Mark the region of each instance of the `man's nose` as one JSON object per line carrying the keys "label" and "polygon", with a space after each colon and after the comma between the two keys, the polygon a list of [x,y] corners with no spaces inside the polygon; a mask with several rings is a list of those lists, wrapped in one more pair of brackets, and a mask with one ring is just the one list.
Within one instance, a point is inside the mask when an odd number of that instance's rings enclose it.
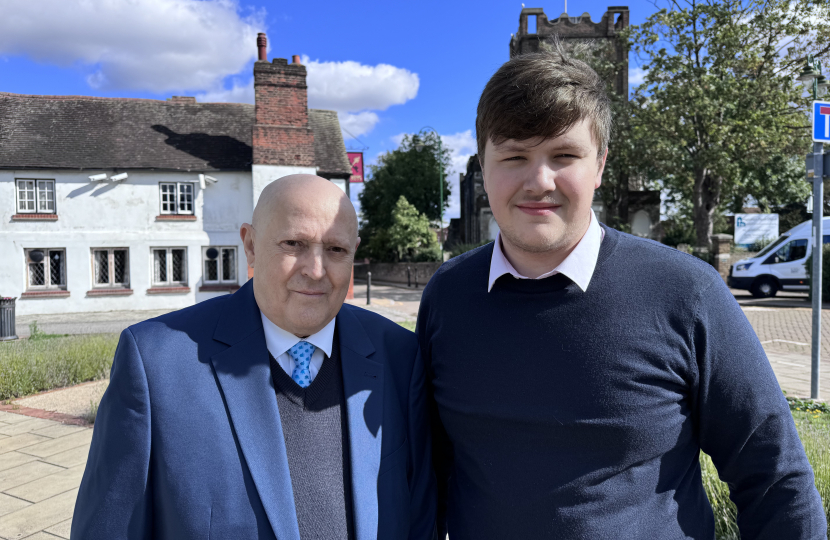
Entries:
{"label": "man's nose", "polygon": [[316,246],[309,250],[303,261],[303,275],[314,280],[320,280],[326,275],[324,255],[322,247]]}
{"label": "man's nose", "polygon": [[525,191],[532,193],[544,193],[556,190],[556,172],[546,160],[540,160],[531,164],[527,171],[527,175],[525,179],[524,186]]}

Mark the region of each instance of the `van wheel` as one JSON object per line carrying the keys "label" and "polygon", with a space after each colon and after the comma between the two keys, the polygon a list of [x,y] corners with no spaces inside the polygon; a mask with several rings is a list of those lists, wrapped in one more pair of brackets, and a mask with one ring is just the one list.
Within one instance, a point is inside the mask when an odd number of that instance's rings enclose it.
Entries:
{"label": "van wheel", "polygon": [[756,280],[751,286],[750,291],[753,296],[757,298],[763,298],[774,297],[778,291],[777,283],[772,279],[768,277],[763,277]]}

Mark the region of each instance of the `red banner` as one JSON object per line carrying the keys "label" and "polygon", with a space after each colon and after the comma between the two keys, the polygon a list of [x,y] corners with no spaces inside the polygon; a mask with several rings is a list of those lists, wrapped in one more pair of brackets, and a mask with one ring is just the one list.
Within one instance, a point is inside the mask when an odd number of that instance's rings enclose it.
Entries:
{"label": "red banner", "polygon": [[349,181],[352,183],[360,183],[364,182],[364,175],[363,152],[348,152],[347,155],[351,166],[352,174]]}

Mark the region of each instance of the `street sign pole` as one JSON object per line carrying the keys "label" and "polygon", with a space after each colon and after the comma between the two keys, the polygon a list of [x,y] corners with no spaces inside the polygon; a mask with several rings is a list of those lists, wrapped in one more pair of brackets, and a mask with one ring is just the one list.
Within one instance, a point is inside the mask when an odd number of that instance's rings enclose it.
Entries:
{"label": "street sign pole", "polygon": [[823,179],[824,173],[822,169],[823,161],[823,143],[815,141],[813,150],[814,170],[812,181],[813,185],[813,228],[812,289],[812,308],[813,312],[811,378],[811,399],[819,399],[819,386],[821,339],[822,280],[823,236]]}
{"label": "street sign pole", "polygon": [[[811,374],[811,399],[819,399],[820,390],[821,326],[823,266],[823,183],[825,174],[830,171],[824,171],[824,157],[823,144],[830,141],[830,103],[818,101],[817,96],[819,83],[817,77],[813,81],[813,137],[812,167],[808,166],[808,178],[813,184],[813,215],[812,284],[812,306],[813,312]],[[825,78],[821,84],[826,86],[827,82]]]}

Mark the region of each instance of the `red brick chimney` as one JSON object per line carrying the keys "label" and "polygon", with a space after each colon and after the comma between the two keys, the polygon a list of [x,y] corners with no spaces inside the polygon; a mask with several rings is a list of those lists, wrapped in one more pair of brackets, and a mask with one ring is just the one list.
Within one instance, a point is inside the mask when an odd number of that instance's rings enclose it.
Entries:
{"label": "red brick chimney", "polygon": [[[254,63],[255,123],[253,130],[253,164],[258,165],[268,165],[314,167],[314,138],[308,123],[306,69],[295,56],[295,63],[289,65],[286,59],[278,58],[269,63],[263,60]],[[265,35],[260,33],[257,40],[261,56],[265,46]]]}

